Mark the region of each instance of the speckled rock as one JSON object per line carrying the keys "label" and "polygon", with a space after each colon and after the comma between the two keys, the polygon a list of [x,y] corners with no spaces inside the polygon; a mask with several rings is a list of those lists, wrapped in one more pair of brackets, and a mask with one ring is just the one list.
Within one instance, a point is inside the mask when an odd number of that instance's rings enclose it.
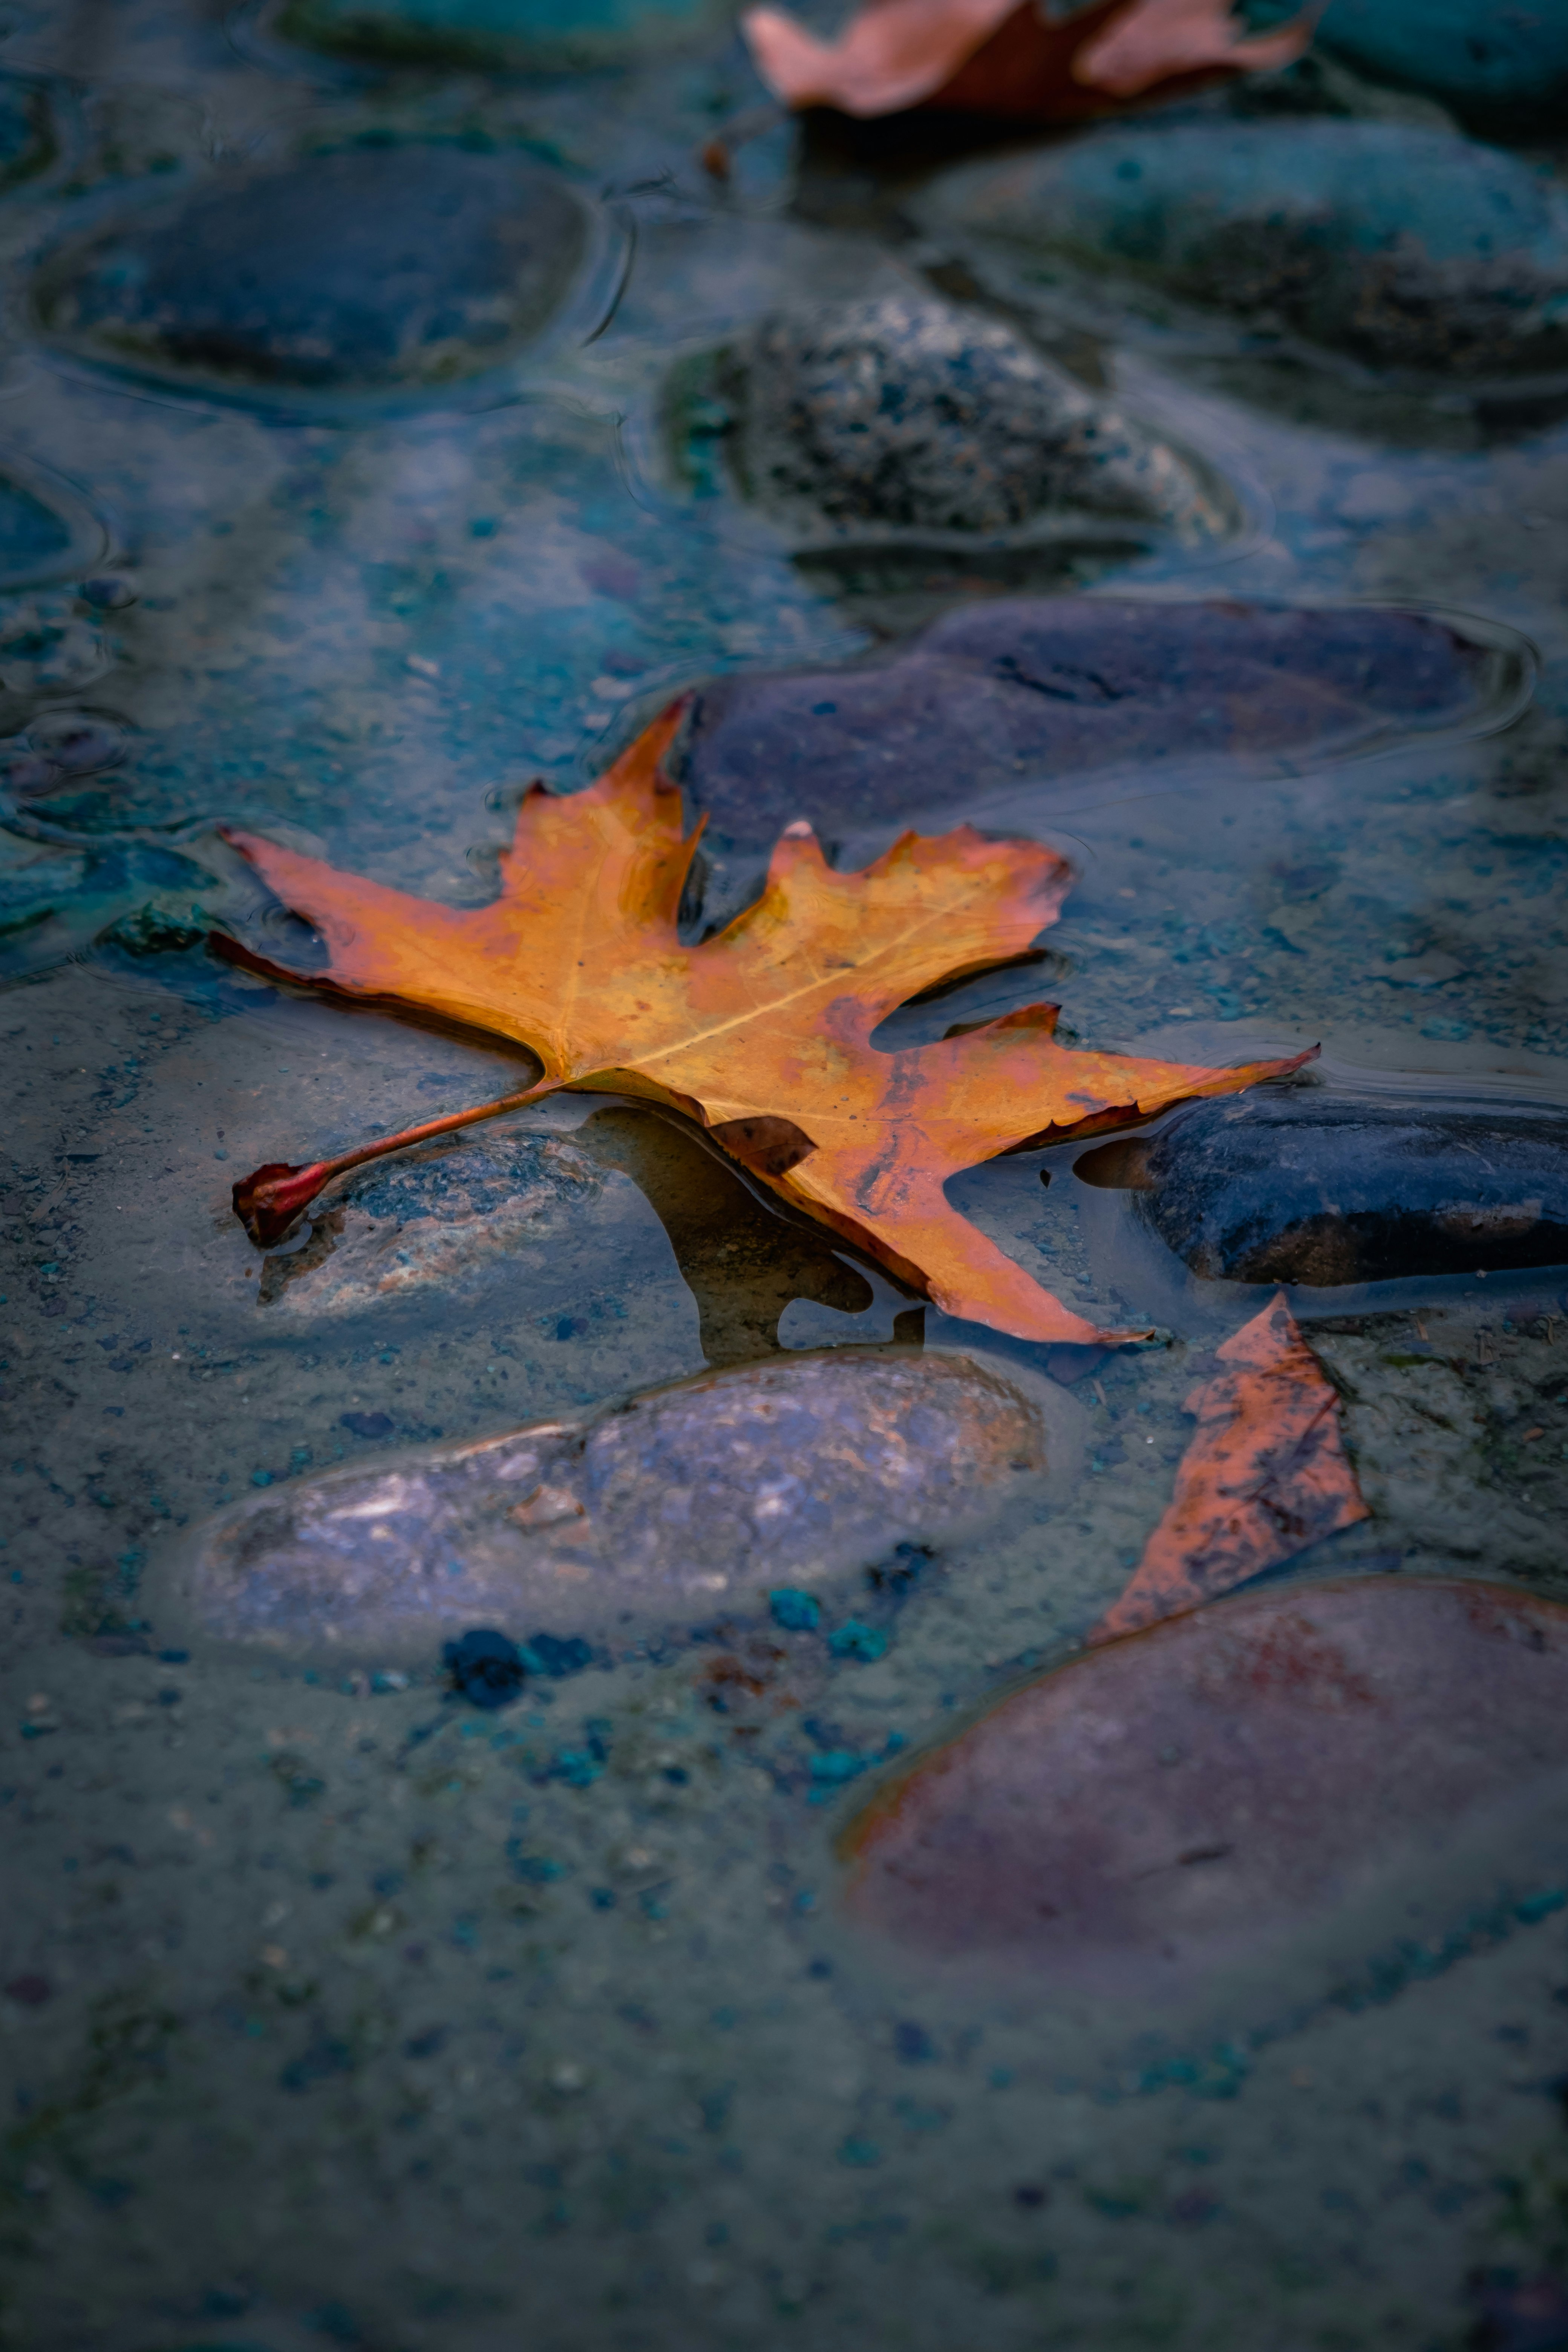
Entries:
{"label": "speckled rock", "polygon": [[748,493],[765,506],[801,509],[840,528],[1004,533],[1060,509],[1145,523],[1189,542],[1215,535],[1226,525],[1228,501],[1189,461],[1089,392],[1004,321],[928,297],[899,293],[820,310],[778,314],[763,320],[731,357],[740,417],[735,462]]}
{"label": "speckled rock", "polygon": [[517,1250],[524,1240],[546,1246],[558,1226],[557,1212],[566,1203],[593,1198],[603,1189],[600,1170],[565,1138],[480,1132],[474,1139],[365,1171],[324,1208],[303,1247],[269,1256],[260,1286],[261,1304],[311,1319],[355,1313],[464,1279]]}
{"label": "speckled rock", "polygon": [[921,206],[928,226],[1075,256],[1093,267],[1152,278],[1193,300],[1245,313],[1253,331],[1273,320],[1281,328],[1380,367],[1476,376],[1568,364],[1568,192],[1521,160],[1443,132],[1380,121],[1300,120],[1238,123],[1218,120],[1105,131],[1013,160],[968,166],[940,182]]}
{"label": "speckled rock", "polygon": [[882,1558],[899,1539],[948,1537],[988,1518],[1025,1482],[1066,1475],[1074,1409],[1061,1391],[955,1354],[853,1349],[784,1358],[651,1391],[588,1418],[544,1423],[473,1444],[426,1448],[373,1468],[337,1471],[251,1498],[211,1525],[177,1576],[171,1596],[205,1634],[368,1657],[430,1652],[442,1635],[480,1622],[520,1637],[537,1630],[608,1637],[629,1626],[681,1627],[764,1606],[770,1586],[823,1587]]}
{"label": "speckled rock", "polygon": [[829,841],[858,825],[942,809],[1030,782],[1055,792],[1095,771],[1137,762],[1152,772],[1198,754],[1258,761],[1289,750],[1300,759],[1328,757],[1388,733],[1479,723],[1517,667],[1434,617],[1373,606],[1297,609],[1222,603],[1140,603],[1099,597],[989,600],[946,616],[892,655],[851,667],[724,677],[699,689],[680,773],[689,800],[726,839],[771,844],[783,825],[803,815]]}
{"label": "speckled rock", "polygon": [[[984,1962],[1053,1982],[1150,1994],[1192,1987],[1215,1968],[1282,1947],[1295,1934],[1327,1938],[1335,1916],[1426,1874],[1452,1879],[1471,1896],[1495,1895],[1500,1866],[1489,1833],[1568,1769],[1568,1609],[1497,1585],[1367,1577],[1232,1599],[1110,1645],[1029,1684],[887,1786],[848,1832],[850,1912],[866,1928],[942,1962]],[[1422,1917],[1415,1903],[1396,1910],[1413,1973],[1441,1959],[1421,1944]]]}
{"label": "speckled rock", "polygon": [[134,213],[58,251],[44,264],[34,290],[35,310],[47,335],[82,355],[186,385],[270,394],[436,393],[516,354],[549,327],[584,267],[591,241],[589,211],[559,174],[522,153],[469,152],[460,147],[372,145],[312,156],[279,171],[219,179],[155,214]]}
{"label": "speckled rock", "polygon": [[1113,1144],[1083,1155],[1076,1171],[1088,1181],[1121,1184],[1135,1193],[1139,1216],[1198,1275],[1247,1283],[1327,1286],[1568,1265],[1568,1111],[1550,1106],[1410,1101],[1400,1104],[1331,1097],[1310,1088],[1188,1108],[1147,1140]]}

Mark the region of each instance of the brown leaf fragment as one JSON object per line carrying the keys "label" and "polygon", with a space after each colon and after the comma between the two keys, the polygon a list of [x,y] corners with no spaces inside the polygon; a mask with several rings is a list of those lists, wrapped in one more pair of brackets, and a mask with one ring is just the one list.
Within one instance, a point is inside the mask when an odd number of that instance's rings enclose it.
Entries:
{"label": "brown leaf fragment", "polygon": [[1226,0],[1101,0],[1059,23],[1031,0],[868,0],[837,41],[821,42],[787,13],[770,6],[752,7],[742,21],[761,78],[781,101],[795,110],[823,104],[864,120],[921,105],[1053,121],[1079,120],[1114,111],[1167,83],[1183,87],[1221,74],[1283,67],[1310,44],[1315,12],[1310,9],[1277,31],[1248,39]]}
{"label": "brown leaf fragment", "polygon": [[1369,1515],[1342,1446],[1334,1391],[1300,1333],[1281,1294],[1217,1349],[1223,1369],[1190,1392],[1184,1405],[1199,1423],[1177,1472],[1174,1495],[1123,1594],[1091,1632],[1090,1641],[1102,1641],[1196,1607]]}

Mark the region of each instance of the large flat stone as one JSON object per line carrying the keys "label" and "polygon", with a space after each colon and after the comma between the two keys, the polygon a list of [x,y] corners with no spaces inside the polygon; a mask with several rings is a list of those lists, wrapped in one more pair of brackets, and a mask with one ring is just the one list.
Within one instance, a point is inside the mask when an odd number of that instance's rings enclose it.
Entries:
{"label": "large flat stone", "polygon": [[1098,597],[991,600],[949,614],[892,654],[844,668],[737,675],[702,687],[694,703],[681,776],[689,802],[723,842],[770,845],[784,825],[803,815],[829,841],[862,826],[953,809],[1022,784],[1038,785],[1046,805],[1094,772],[1138,765],[1153,776],[1199,754],[1251,763],[1289,755],[1296,763],[1332,757],[1388,735],[1482,723],[1513,665],[1434,616],[1374,606],[1299,608],[1211,603],[1142,603]]}
{"label": "large flat stone", "polygon": [[[1042,1984],[1142,1996],[1201,1988],[1214,1970],[1278,1952],[1298,1935],[1331,1940],[1332,1922],[1368,1904],[1410,1935],[1424,1916],[1397,1891],[1435,1876],[1476,1897],[1496,1895],[1503,1823],[1561,1784],[1568,1761],[1568,1609],[1500,1586],[1364,1577],[1230,1600],[1120,1641],[1025,1686],[885,1787],[847,1833],[849,1912],[864,1928],[940,1964],[996,1967]],[[1407,1948],[1413,1974],[1443,1959],[1417,1944]]]}

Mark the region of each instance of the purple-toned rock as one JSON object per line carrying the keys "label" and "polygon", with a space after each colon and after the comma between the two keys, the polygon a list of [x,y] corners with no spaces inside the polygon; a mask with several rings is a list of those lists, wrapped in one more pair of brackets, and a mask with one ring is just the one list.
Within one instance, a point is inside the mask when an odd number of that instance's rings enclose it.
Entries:
{"label": "purple-toned rock", "polygon": [[1145,602],[1099,596],[991,599],[952,613],[893,652],[844,667],[738,675],[704,684],[694,699],[680,774],[689,807],[710,819],[710,844],[770,845],[785,824],[804,815],[828,842],[863,826],[952,815],[999,793],[1037,789],[1043,811],[1097,772],[1136,769],[1153,782],[1188,760],[1224,761],[1237,772],[1342,757],[1393,735],[1479,730],[1519,692],[1521,656],[1475,642],[1437,616],[1391,608]]}
{"label": "purple-toned rock", "polygon": [[[1229,1964],[1279,1952],[1293,1937],[1320,1937],[1333,1916],[1470,1866],[1505,1874],[1503,1824],[1533,1808],[1568,1764],[1568,1608],[1495,1584],[1368,1576],[1243,1596],[1125,1638],[1030,1683],[887,1785],[847,1832],[851,1916],[899,1948],[948,1963],[988,1964],[1048,1985],[1114,1996],[1199,1989]],[[1402,1936],[1417,1924],[1414,1908],[1395,1909]]]}

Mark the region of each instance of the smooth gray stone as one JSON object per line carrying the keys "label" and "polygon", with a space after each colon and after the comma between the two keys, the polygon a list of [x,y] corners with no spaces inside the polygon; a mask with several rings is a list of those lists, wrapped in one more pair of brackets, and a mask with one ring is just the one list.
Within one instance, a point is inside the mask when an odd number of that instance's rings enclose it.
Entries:
{"label": "smooth gray stone", "polygon": [[985,1522],[1026,1482],[1054,1489],[1076,1467],[1078,1408],[1053,1384],[953,1353],[853,1349],[804,1353],[707,1375],[574,1419],[544,1423],[472,1443],[433,1446],[255,1495],[213,1521],[174,1571],[169,1598],[195,1633],[369,1660],[433,1653],[442,1637],[481,1623],[523,1638],[540,1631],[604,1638],[630,1630],[687,1627],[762,1606],[770,1586],[820,1587],[852,1578],[902,1539],[948,1538]]}
{"label": "smooth gray stone", "polygon": [[731,353],[728,368],[740,420],[736,463],[747,493],[764,506],[803,507],[834,525],[981,533],[1005,532],[1063,510],[1153,526],[1190,542],[1218,535],[1230,519],[1223,495],[1203,482],[1192,463],[1084,387],[1002,320],[931,298],[900,293],[764,319]]}

